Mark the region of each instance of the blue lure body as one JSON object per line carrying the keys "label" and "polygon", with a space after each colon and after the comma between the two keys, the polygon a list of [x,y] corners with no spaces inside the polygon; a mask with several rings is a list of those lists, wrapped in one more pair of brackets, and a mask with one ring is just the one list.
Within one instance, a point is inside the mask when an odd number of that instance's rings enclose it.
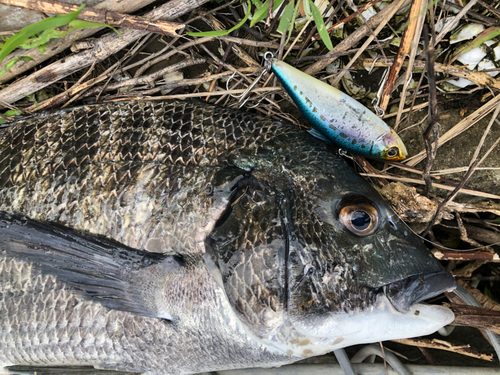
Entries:
{"label": "blue lure body", "polygon": [[271,71],[276,75],[283,86],[312,127],[309,133],[328,142],[333,143],[350,152],[373,158],[387,160],[403,160],[407,155],[407,150],[399,136],[389,126],[363,105],[351,97],[331,86],[277,59],[273,59],[271,65]]}

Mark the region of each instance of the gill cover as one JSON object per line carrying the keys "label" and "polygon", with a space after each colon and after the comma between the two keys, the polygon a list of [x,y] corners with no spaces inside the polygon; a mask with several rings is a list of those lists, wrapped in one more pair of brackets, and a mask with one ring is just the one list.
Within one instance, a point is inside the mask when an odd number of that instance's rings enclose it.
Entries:
{"label": "gill cover", "polygon": [[368,157],[387,160],[402,160],[408,155],[404,144],[397,134],[384,122],[362,104],[333,87],[281,61],[273,59],[271,65],[272,70],[311,126],[313,135],[319,138],[335,144],[344,149]]}
{"label": "gill cover", "polygon": [[[228,208],[205,241],[206,264],[221,286],[238,317],[260,337],[268,337],[291,327],[303,327],[312,322],[321,322],[327,317],[375,311],[384,286],[400,282],[391,288],[391,295],[397,295],[398,284],[402,288],[409,284],[415,290],[422,290],[414,284],[401,281],[417,275],[443,272],[442,266],[404,225],[378,193],[324,145],[313,139],[305,139],[298,134],[277,137],[259,150],[260,161],[256,159],[253,168],[228,204]],[[318,324],[318,335],[331,338],[336,332],[322,331]],[[436,287],[433,291],[452,287],[448,278],[445,283]],[[412,303],[422,298],[405,298],[400,303]],[[280,162],[273,162],[273,152],[283,156]]]}

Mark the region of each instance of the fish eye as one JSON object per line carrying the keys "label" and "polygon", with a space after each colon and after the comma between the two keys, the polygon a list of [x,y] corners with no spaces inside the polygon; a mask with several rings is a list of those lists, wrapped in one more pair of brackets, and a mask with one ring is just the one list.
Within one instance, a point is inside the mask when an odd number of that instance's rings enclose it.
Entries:
{"label": "fish eye", "polygon": [[387,152],[387,157],[392,158],[397,157],[399,153],[399,149],[396,147],[391,147]]}
{"label": "fish eye", "polygon": [[356,204],[345,205],[339,212],[339,218],[344,227],[355,235],[362,236],[366,236],[371,234],[378,228],[378,212],[372,205],[365,203],[360,203]]}

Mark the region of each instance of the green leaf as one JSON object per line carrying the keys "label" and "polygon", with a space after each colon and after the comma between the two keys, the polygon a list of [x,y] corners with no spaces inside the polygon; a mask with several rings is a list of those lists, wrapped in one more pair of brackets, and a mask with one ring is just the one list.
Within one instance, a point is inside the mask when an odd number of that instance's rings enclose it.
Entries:
{"label": "green leaf", "polygon": [[[8,110],[2,114],[5,116],[14,116],[22,114],[22,111],[18,110]],[[0,124],[3,124],[7,122],[7,121],[2,118],[0,118]]]}
{"label": "green leaf", "polygon": [[305,0],[305,2],[309,2],[311,7],[312,13],[318,32],[319,33],[321,38],[325,45],[330,51],[333,50],[333,46],[328,32],[324,23],[324,21],[321,12],[312,0]]}
{"label": "green leaf", "polygon": [[270,0],[267,0],[265,4],[261,7],[257,9],[257,10],[253,16],[252,21],[251,19],[250,27],[252,27],[258,22],[264,19],[268,13],[269,6]]}
{"label": "green leaf", "polygon": [[39,48],[39,52],[42,54],[44,54],[46,50],[47,49],[46,44],[43,44],[38,47]]}
{"label": "green leaf", "polygon": [[291,0],[286,6],[282,13],[282,14],[279,25],[277,29],[278,33],[284,34],[288,31],[292,24],[292,19],[294,8],[294,0]]}
{"label": "green leaf", "polygon": [[[251,27],[252,27],[257,23],[261,21],[267,16],[269,7],[270,0],[267,0],[265,4],[255,12],[251,21],[250,26]],[[284,0],[273,1],[273,12],[279,7]]]}
{"label": "green leaf", "polygon": [[[260,9],[263,5],[263,3],[259,0],[251,0],[253,4],[254,4],[257,9]],[[250,5],[249,6],[250,8]]]}
{"label": "green leaf", "polygon": [[456,50],[454,55],[450,58],[449,64],[453,63],[458,57],[467,52],[479,46],[485,42],[499,35],[500,35],[500,26],[492,26],[482,32],[473,40],[462,45]]}
{"label": "green leaf", "polygon": [[185,34],[192,36],[198,37],[207,36],[221,36],[226,35],[239,28],[245,23],[250,15],[251,6],[250,1],[251,0],[247,0],[247,12],[244,18],[236,25],[232,28],[228,30],[223,30],[204,32],[188,32]]}
{"label": "green leaf", "polygon": [[69,31],[62,31],[55,29],[49,29],[42,32],[39,36],[32,38],[28,39],[26,42],[19,46],[20,48],[25,49],[30,49],[43,46],[47,43],[53,38],[59,38],[65,36]]}
{"label": "green leaf", "polygon": [[34,61],[34,59],[30,57],[26,56],[19,56],[14,58],[5,65],[4,69],[0,70],[0,76],[1,76],[7,72],[21,59],[21,60]]}
{"label": "green leaf", "polygon": [[296,19],[300,3],[302,2],[298,1],[294,9],[294,11],[292,15],[291,20],[288,37],[285,43],[285,45],[288,44],[289,39],[290,40],[294,27],[295,19]]}
{"label": "green leaf", "polygon": [[[311,2],[308,0],[302,0],[304,12],[308,20],[310,20],[312,16],[311,10],[311,6],[312,0]],[[313,3],[312,5],[314,6],[315,4]]]}
{"label": "green leaf", "polygon": [[105,24],[106,23],[99,23],[81,20],[73,20],[73,21],[69,23],[69,31],[73,30],[90,28],[101,27],[107,27],[111,29],[117,33],[121,38],[123,38],[122,34],[115,28],[113,26]]}
{"label": "green leaf", "polygon": [[16,48],[22,45],[30,38],[46,30],[56,28],[67,24],[76,18],[85,5],[79,7],[77,11],[66,14],[47,18],[36,23],[25,27],[18,33],[7,39],[0,51],[0,63],[4,60],[6,56],[12,52]]}

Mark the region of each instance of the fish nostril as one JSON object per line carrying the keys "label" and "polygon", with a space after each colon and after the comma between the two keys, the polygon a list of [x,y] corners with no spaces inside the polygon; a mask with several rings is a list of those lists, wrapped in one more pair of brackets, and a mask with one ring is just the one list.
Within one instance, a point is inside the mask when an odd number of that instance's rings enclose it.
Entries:
{"label": "fish nostril", "polygon": [[396,223],[391,219],[389,219],[389,223],[391,227],[395,230],[397,230],[398,229]]}

